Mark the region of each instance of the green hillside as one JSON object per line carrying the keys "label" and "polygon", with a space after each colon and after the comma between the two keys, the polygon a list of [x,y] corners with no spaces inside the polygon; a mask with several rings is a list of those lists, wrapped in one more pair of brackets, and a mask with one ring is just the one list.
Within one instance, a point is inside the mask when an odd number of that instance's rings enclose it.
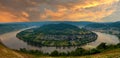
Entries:
{"label": "green hillside", "polygon": [[83,28],[85,28],[92,31],[92,30],[95,31],[106,33],[115,35],[119,37],[120,40],[120,22],[118,21],[119,22],[106,23],[95,23],[87,25]]}
{"label": "green hillside", "polygon": [[97,35],[94,33],[88,30],[82,28],[78,28],[78,27],[73,25],[62,23],[58,24],[52,24],[44,25],[38,28],[29,29],[21,32],[17,34],[17,37],[22,40],[28,43],[29,44],[36,46],[78,46],[94,41],[97,39]]}

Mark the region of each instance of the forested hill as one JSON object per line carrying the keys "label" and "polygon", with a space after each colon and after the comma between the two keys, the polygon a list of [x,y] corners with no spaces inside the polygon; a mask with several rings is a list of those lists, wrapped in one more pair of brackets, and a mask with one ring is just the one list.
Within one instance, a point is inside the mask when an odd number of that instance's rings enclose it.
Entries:
{"label": "forested hill", "polygon": [[61,20],[61,22],[55,21],[54,22],[50,21],[51,22],[47,21],[49,22],[26,22],[12,23],[0,23],[0,34],[1,34],[12,31],[17,30],[28,27],[33,26],[41,26],[45,24],[49,24],[53,23],[51,24],[61,23],[65,23],[77,26],[82,27],[86,26],[85,27],[86,29],[90,29],[91,27],[91,29],[95,28],[93,29],[97,28],[108,29],[112,27],[118,28],[119,26],[120,28],[120,21],[116,22],[104,23],[88,22],[86,21],[77,22],[73,22],[67,21],[62,22]]}
{"label": "forested hill", "polygon": [[80,29],[79,27],[72,25],[64,23],[61,23],[57,24],[50,24],[44,25],[39,28],[38,28],[35,30],[33,31],[45,34],[49,34],[53,35],[51,34],[56,35],[60,34],[64,35],[68,35],[72,34],[70,35],[75,34],[79,34],[80,31],[84,32],[88,30],[84,29]]}
{"label": "forested hill", "polygon": [[101,29],[105,30],[110,29],[115,29],[120,30],[120,22],[114,22],[112,23],[93,23],[85,26],[84,28],[89,29]]}
{"label": "forested hill", "polygon": [[0,34],[1,34],[9,32],[14,31],[27,27],[26,25],[20,24],[0,24]]}
{"label": "forested hill", "polygon": [[117,22],[107,23],[93,23],[85,26],[84,28],[88,29],[88,30],[101,32],[115,35],[119,37],[120,40],[120,21]]}
{"label": "forested hill", "polygon": [[76,26],[64,23],[58,23],[60,24],[56,23],[58,24],[49,24],[41,26],[41,27],[29,29],[27,30],[25,30],[17,34],[16,36],[20,39],[32,45],[37,46],[78,46],[91,42],[95,41],[97,38],[97,34],[94,33],[88,30],[81,28],[80,28]]}
{"label": "forested hill", "polygon": [[0,34],[7,33],[8,32],[15,31],[20,29],[29,27],[34,26],[41,26],[45,24],[52,24],[50,23],[54,24],[59,23],[64,23],[71,24],[77,26],[83,26],[87,25],[91,23],[94,23],[92,22],[74,22],[66,21],[62,22],[61,20],[61,22],[55,21],[51,22],[53,21],[47,21],[45,22],[23,22],[9,23],[0,23]]}

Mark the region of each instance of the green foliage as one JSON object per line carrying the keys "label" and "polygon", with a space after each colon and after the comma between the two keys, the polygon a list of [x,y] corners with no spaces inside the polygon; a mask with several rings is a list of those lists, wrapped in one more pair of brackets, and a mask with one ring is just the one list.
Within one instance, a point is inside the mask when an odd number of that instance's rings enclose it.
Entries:
{"label": "green foliage", "polygon": [[117,47],[120,48],[120,43],[119,44],[118,42]]}
{"label": "green foliage", "polygon": [[92,54],[96,54],[102,52],[98,49],[92,49],[87,52],[86,53],[86,54],[91,55]]}
{"label": "green foliage", "polygon": [[20,51],[26,53],[32,54],[35,55],[40,55],[38,56],[43,55],[47,55],[47,54],[37,50],[26,50],[25,48],[21,48]]}
{"label": "green foliage", "polygon": [[49,55],[52,56],[59,56],[59,52],[58,51],[54,51]]}
{"label": "green foliage", "polygon": [[[40,51],[36,50],[27,50],[24,48],[19,50],[22,52],[36,55],[41,56],[81,56],[90,55],[97,54],[103,52],[107,50],[108,51],[112,49],[120,48],[120,43],[119,43],[116,45],[106,45],[106,43],[101,43],[97,48],[91,49],[90,50],[86,50],[82,48],[78,48],[74,51],[69,52],[67,53],[63,52],[59,52],[55,50],[56,51],[51,52],[50,54],[48,53],[44,53]],[[103,46],[105,47],[107,48],[103,48]],[[105,50],[100,50],[103,49]],[[99,48],[98,49],[98,47],[99,47]]]}
{"label": "green foliage", "polygon": [[84,27],[89,28],[106,28],[110,27],[106,24],[102,23],[94,23],[90,24]]}
{"label": "green foliage", "polygon": [[25,24],[0,24],[0,34],[4,34],[5,33],[14,31],[19,30],[28,26],[24,25]]}
{"label": "green foliage", "polygon": [[[62,23],[58,24],[52,24],[44,25],[38,28],[29,29],[21,32],[16,35],[16,37],[17,37],[22,40],[28,43],[29,44],[36,46],[78,46],[94,41],[97,39],[97,35],[94,33],[85,29],[81,28],[81,29],[73,25]],[[88,35],[91,35],[91,37],[88,37]]]}
{"label": "green foliage", "polygon": [[84,55],[84,52],[87,51],[82,48],[77,48],[75,51],[75,55],[77,56]]}
{"label": "green foliage", "polygon": [[107,48],[106,43],[101,43],[98,47],[97,45],[97,49],[106,49]]}
{"label": "green foliage", "polygon": [[77,27],[73,25],[62,23],[58,24],[52,24],[44,25],[37,29],[35,29],[35,32],[37,32],[41,33],[45,35],[62,35],[60,34],[64,35],[68,35],[79,34],[80,31],[84,31],[83,32],[87,30],[83,29],[80,29]]}

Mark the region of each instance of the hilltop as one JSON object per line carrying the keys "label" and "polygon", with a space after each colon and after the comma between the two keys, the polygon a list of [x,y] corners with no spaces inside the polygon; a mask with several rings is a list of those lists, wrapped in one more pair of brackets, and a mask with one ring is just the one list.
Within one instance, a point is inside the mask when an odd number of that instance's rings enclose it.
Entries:
{"label": "hilltop", "polygon": [[40,46],[78,46],[94,41],[97,39],[97,35],[94,33],[88,30],[81,28],[77,28],[79,27],[70,24],[60,23],[58,24],[50,24],[44,25],[40,27],[26,30],[19,33],[17,35],[18,38],[28,43],[37,46],[35,45]]}

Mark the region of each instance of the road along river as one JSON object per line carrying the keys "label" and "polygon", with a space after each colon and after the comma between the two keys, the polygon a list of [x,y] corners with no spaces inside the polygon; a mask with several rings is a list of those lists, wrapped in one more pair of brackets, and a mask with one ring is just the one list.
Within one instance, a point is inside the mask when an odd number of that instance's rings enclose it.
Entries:
{"label": "road along river", "polygon": [[[73,51],[78,47],[59,47],[61,48],[53,47],[37,47],[29,45],[23,41],[17,38],[16,39],[16,34],[26,29],[20,29],[22,30],[7,33],[0,35],[0,39],[3,44],[9,48],[19,50],[21,48],[25,48],[29,50],[39,50],[45,53],[48,52],[49,53],[55,50],[59,51],[60,52],[64,52]],[[86,44],[88,45],[81,46],[86,49],[94,48],[99,45],[99,44],[103,42],[109,44],[115,44],[119,43],[119,41],[118,37],[117,37],[114,35],[107,34],[98,32],[94,32],[98,35],[98,39],[96,41]],[[29,29],[28,27],[27,29]]]}

